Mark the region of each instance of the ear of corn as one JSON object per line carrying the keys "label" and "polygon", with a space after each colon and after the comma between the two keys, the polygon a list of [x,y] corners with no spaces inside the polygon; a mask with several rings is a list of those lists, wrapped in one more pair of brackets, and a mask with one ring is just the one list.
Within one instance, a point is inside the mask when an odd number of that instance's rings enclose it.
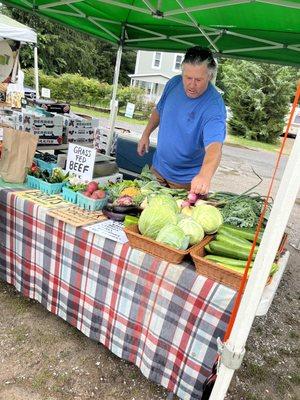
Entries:
{"label": "ear of corn", "polygon": [[125,195],[133,197],[137,196],[141,194],[140,189],[135,187],[128,187],[124,189],[120,194],[120,196],[125,196]]}

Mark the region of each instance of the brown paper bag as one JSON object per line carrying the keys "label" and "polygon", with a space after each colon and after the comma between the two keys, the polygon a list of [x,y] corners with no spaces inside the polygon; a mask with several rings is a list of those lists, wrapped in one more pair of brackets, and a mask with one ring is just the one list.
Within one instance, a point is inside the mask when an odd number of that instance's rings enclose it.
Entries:
{"label": "brown paper bag", "polygon": [[0,176],[5,182],[14,183],[24,183],[27,174],[27,170],[32,164],[33,158],[35,153],[38,140],[38,136],[31,133],[12,129],[13,128],[3,128],[3,132],[2,153],[0,161]]}

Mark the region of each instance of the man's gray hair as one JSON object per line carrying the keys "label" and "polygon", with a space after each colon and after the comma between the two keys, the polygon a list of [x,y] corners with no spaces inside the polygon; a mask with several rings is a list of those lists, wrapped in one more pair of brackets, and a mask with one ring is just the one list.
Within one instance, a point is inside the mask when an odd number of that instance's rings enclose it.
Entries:
{"label": "man's gray hair", "polygon": [[197,65],[206,64],[208,69],[211,73],[213,78],[214,76],[215,78],[217,71],[217,62],[214,58],[212,53],[209,48],[204,48],[199,46],[195,46],[188,49],[183,60],[182,65],[187,64]]}

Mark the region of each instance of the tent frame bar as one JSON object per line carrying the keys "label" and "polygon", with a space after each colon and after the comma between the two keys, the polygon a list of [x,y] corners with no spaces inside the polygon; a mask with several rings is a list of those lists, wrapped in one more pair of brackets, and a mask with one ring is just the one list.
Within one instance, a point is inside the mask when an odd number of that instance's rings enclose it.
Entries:
{"label": "tent frame bar", "polygon": [[[196,45],[192,42],[183,40],[189,37],[204,37],[213,49],[215,53],[229,54],[234,53],[242,53],[246,51],[253,51],[276,50],[284,48],[293,51],[299,52],[298,44],[288,45],[253,36],[246,35],[234,32],[228,29],[211,28],[196,22],[191,12],[207,10],[256,2],[258,3],[273,4],[278,6],[291,8],[300,9],[300,4],[293,3],[285,0],[226,0],[213,4],[207,3],[192,7],[184,7],[182,0],[176,0],[180,8],[165,12],[163,12],[153,6],[149,0],[142,0],[147,9],[120,2],[116,0],[98,0],[99,3],[111,4],[121,8],[138,12],[169,21],[173,21],[196,29],[195,34],[191,34],[176,36],[169,36],[157,33],[157,32],[128,24],[124,24],[125,28],[129,27],[153,35],[138,39],[134,38],[132,39],[124,37],[123,47],[131,43],[147,42],[154,40],[170,40],[190,46]],[[63,0],[55,2],[47,3],[37,7],[41,10],[45,10],[48,12],[72,16],[79,18],[85,18],[85,14],[75,7],[73,3],[79,3],[85,0]],[[243,39],[269,45],[269,46],[253,47],[247,45],[240,48],[220,51],[216,44],[224,34],[233,36]],[[122,25],[121,23],[91,16],[86,19],[101,30],[113,38],[115,42],[119,42],[119,37],[112,31],[101,23]],[[54,9],[55,7],[64,5],[69,6],[71,10],[77,13]],[[186,15],[189,20],[179,19],[172,17],[179,14]],[[28,6],[33,7],[27,0],[22,0]],[[209,38],[215,34],[217,38],[213,39]],[[161,1],[157,6],[161,6]]]}

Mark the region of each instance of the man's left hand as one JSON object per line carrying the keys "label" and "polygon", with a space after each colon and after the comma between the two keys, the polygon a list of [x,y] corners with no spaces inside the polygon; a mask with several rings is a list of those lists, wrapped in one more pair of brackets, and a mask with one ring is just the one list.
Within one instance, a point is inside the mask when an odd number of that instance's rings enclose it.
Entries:
{"label": "man's left hand", "polygon": [[209,179],[198,174],[193,179],[191,183],[191,192],[194,193],[198,194],[205,195],[209,192],[210,184],[211,183],[210,179]]}

